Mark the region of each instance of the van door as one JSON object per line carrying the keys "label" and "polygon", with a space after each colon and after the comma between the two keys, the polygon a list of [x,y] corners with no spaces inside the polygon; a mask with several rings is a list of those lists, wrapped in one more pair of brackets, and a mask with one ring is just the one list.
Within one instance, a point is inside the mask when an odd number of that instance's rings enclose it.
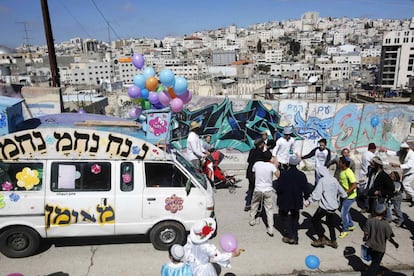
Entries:
{"label": "van door", "polygon": [[50,186],[46,190],[45,220],[47,237],[54,237],[86,236],[97,235],[113,235],[116,212],[114,208],[115,204],[114,196],[114,192],[111,184],[113,172],[112,166],[115,166],[111,162],[91,161],[50,161],[50,175],[48,176],[50,180]]}
{"label": "van door", "polygon": [[174,219],[182,221],[187,220],[196,220],[204,217],[206,209],[206,197],[198,188],[193,186],[189,195],[186,194],[185,186],[188,178],[180,169],[171,162],[145,162],[145,180],[146,184],[144,189],[143,198],[143,219],[153,219],[157,221],[168,219]]}
{"label": "van door", "polygon": [[143,171],[143,161],[133,160],[135,161],[120,161],[116,163],[117,168],[116,172],[117,176],[116,186],[116,209],[117,213],[115,229],[117,235],[128,234],[140,234],[144,233],[153,225],[142,220],[142,194],[144,182]]}

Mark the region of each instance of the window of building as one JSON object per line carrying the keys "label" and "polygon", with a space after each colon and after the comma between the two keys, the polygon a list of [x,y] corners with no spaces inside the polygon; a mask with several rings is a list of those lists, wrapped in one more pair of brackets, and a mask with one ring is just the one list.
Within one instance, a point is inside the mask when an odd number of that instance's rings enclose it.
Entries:
{"label": "window of building", "polygon": [[14,163],[0,163],[0,181],[2,184],[0,187],[0,191],[37,191],[42,190],[43,176],[43,163],[28,163],[24,162]]}
{"label": "window of building", "polygon": [[97,162],[53,162],[51,168],[51,191],[109,191],[111,188],[111,163],[107,162]]}

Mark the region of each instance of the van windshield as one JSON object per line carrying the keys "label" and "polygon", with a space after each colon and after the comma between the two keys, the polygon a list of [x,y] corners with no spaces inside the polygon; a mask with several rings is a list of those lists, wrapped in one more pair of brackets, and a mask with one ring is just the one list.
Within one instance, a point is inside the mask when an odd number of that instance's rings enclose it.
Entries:
{"label": "van windshield", "polygon": [[193,165],[180,154],[177,152],[175,152],[176,160],[192,175],[193,175],[202,186],[205,189],[207,189],[207,182],[205,176],[197,172],[196,171]]}

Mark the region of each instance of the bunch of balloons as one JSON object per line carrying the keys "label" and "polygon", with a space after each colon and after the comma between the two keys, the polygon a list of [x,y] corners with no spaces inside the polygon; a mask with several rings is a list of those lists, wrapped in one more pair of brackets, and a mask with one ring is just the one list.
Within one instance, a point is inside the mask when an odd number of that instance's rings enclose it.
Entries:
{"label": "bunch of balloons", "polygon": [[169,69],[164,69],[159,73],[157,78],[155,70],[151,67],[146,67],[144,57],[140,54],[134,53],[132,57],[132,64],[143,73],[134,76],[133,81],[133,85],[128,88],[128,95],[132,98],[132,102],[137,105],[129,110],[129,117],[136,119],[141,115],[142,110],[153,109],[161,109],[169,106],[173,112],[180,112],[183,108],[192,98],[192,93],[188,89],[188,81],[183,77],[173,75],[175,74]]}

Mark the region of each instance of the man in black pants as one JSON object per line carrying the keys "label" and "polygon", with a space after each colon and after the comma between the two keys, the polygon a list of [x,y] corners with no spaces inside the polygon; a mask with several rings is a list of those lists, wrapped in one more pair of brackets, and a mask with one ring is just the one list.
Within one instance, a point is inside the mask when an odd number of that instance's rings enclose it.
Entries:
{"label": "man in black pants", "polygon": [[277,193],[277,204],[279,208],[279,216],[281,217],[283,224],[283,235],[282,242],[290,244],[298,244],[299,213],[299,212],[303,207],[303,199],[307,199],[311,191],[310,187],[305,174],[296,167],[299,161],[296,155],[291,155],[289,159],[289,163],[288,167],[280,172],[280,177],[275,182],[275,189]]}
{"label": "man in black pants", "polygon": [[[336,239],[334,220],[335,216],[335,212],[339,207],[339,203],[338,196],[342,198],[347,198],[347,194],[337,180],[337,179],[330,175],[329,170],[325,167],[321,167],[317,169],[321,176],[321,177],[310,197],[304,203],[307,208],[311,202],[319,201],[319,206],[311,220],[315,231],[319,238],[310,244],[315,247],[323,247],[327,245],[337,249],[338,245]],[[330,240],[325,239],[324,230],[321,219],[326,216],[326,224],[329,230],[330,236]]]}

